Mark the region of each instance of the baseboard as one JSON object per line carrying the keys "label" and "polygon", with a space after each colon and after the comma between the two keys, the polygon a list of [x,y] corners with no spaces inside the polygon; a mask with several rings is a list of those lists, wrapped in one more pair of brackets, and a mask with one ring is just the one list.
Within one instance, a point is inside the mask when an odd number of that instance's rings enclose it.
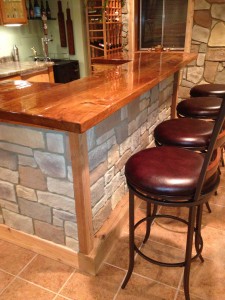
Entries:
{"label": "baseboard", "polygon": [[[0,224],[0,239],[17,245],[42,255],[61,262],[73,267],[91,274],[96,275],[105,258],[119,237],[128,219],[128,195],[126,194],[113,211],[110,216],[105,222],[101,228],[96,234],[94,240],[94,247],[91,252],[87,255],[73,251],[66,247],[40,238],[36,236],[25,233],[9,227],[3,224]],[[136,199],[136,208],[139,204],[140,200]]]}

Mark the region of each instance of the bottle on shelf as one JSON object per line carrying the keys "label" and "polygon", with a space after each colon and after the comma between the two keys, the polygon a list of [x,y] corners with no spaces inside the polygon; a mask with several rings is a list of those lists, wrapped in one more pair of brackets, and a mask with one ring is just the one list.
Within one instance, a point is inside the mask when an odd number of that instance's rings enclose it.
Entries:
{"label": "bottle on shelf", "polygon": [[41,10],[39,5],[38,0],[34,0],[34,18],[36,19],[40,19],[41,17]]}
{"label": "bottle on shelf", "polygon": [[31,0],[29,0],[28,12],[30,13],[28,13],[29,19],[33,19],[34,17],[34,11],[33,6]]}
{"label": "bottle on shelf", "polygon": [[46,11],[44,5],[43,0],[41,0],[41,17],[43,17],[43,15],[46,15]]}
{"label": "bottle on shelf", "polygon": [[46,0],[46,11],[47,19],[51,19],[51,11],[49,5],[48,0]]}

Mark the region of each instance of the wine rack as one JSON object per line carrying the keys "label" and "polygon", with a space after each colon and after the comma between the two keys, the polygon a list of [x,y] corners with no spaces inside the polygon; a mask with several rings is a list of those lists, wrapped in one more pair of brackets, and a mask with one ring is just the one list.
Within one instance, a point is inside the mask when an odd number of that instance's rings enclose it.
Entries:
{"label": "wine rack", "polygon": [[122,51],[122,0],[97,0],[93,1],[89,0],[87,2],[86,14],[88,37],[90,62],[92,62],[92,58],[99,57],[106,57],[110,54],[120,52]]}

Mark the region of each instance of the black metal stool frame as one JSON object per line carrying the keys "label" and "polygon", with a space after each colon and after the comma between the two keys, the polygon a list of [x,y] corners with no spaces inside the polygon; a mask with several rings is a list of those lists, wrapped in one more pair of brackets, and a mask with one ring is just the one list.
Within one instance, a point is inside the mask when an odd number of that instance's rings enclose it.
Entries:
{"label": "black metal stool frame", "polygon": [[[146,191],[137,190],[134,186],[127,182],[129,190],[129,266],[128,271],[121,288],[125,288],[132,274],[134,266],[134,257],[135,251],[145,259],[158,265],[170,267],[179,267],[184,266],[184,291],[186,300],[190,300],[189,289],[189,279],[191,263],[192,259],[196,259],[198,257],[203,261],[201,254],[203,246],[203,243],[201,235],[201,228],[202,210],[203,204],[207,202],[210,196],[215,190],[219,183],[219,174],[215,183],[213,189],[207,192],[207,194],[202,194],[202,189],[205,181],[206,173],[216,148],[216,161],[214,161],[216,168],[219,166],[220,153],[219,148],[224,142],[224,134],[218,143],[217,139],[220,133],[225,117],[225,100],[221,107],[219,115],[215,124],[213,132],[208,149],[202,167],[194,195],[190,198],[180,197],[178,202],[178,197],[168,197],[164,195],[154,195],[146,194]],[[185,261],[172,264],[156,261],[147,257],[136,247],[134,239],[135,239],[135,230],[140,224],[146,220],[147,226],[146,235],[143,242],[147,242],[150,232],[150,227],[153,220],[157,217],[168,217],[168,215],[156,215],[157,205],[176,207],[187,207],[189,211],[188,221],[183,220],[182,222],[188,225],[186,244]],[[147,203],[147,216],[134,225],[134,195],[146,201]],[[192,258],[192,247],[194,232],[196,233],[195,240],[196,255]],[[150,206],[151,202],[155,207],[152,215],[150,211]],[[176,217],[171,217],[180,221],[182,220]]]}

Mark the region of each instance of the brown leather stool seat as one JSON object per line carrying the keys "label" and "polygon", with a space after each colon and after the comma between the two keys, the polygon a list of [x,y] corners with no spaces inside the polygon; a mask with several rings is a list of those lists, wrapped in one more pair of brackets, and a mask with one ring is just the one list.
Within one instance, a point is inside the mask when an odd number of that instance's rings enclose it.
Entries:
{"label": "brown leather stool seat", "polygon": [[177,119],[173,119],[165,121],[161,123],[155,128],[154,132],[154,136],[157,146],[161,146],[163,145],[181,147],[198,151],[203,151],[207,149],[210,139],[213,130],[214,122],[210,122],[202,120],[196,119],[182,118]]}
{"label": "brown leather stool seat", "polygon": [[178,103],[177,108],[176,107],[178,116],[183,117],[197,118],[204,119],[216,119],[217,116],[222,102],[222,98],[212,97],[191,97],[193,98],[186,99]]}
{"label": "brown leather stool seat", "polygon": [[225,99],[225,84],[199,84],[201,85],[197,85],[192,88],[191,87],[190,93],[191,97],[211,96],[215,96],[220,97],[224,99]]}

